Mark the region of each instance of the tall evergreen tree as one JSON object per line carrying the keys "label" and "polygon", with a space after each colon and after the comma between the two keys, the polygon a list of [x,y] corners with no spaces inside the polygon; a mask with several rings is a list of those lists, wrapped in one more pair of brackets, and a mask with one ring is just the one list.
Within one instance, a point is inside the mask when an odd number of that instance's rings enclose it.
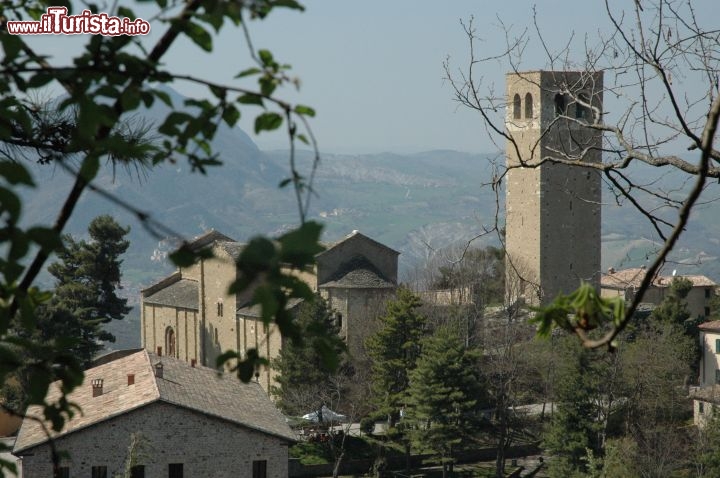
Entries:
{"label": "tall evergreen tree", "polygon": [[388,302],[385,315],[379,318],[380,327],[377,333],[368,338],[366,346],[372,365],[372,386],[374,403],[379,411],[388,417],[388,424],[392,429],[400,417],[400,411],[406,400],[406,394],[409,384],[409,373],[414,369],[421,350],[421,341],[425,333],[425,317],[418,311],[422,304],[421,299],[406,288],[399,288],[396,299]]}
{"label": "tall evergreen tree", "polygon": [[550,425],[544,436],[544,445],[554,456],[549,472],[550,476],[557,477],[581,476],[587,471],[585,458],[589,450],[596,455],[602,455],[601,433],[602,425],[598,396],[602,397],[599,382],[601,374],[602,362],[595,359],[595,353],[581,348],[570,339],[563,338],[558,345],[562,358],[556,369],[555,394],[556,408]]}
{"label": "tall evergreen tree", "polygon": [[56,280],[53,298],[40,312],[38,323],[38,331],[42,339],[48,341],[61,336],[75,337],[73,351],[86,367],[96,354],[102,349],[102,341],[114,342],[115,336],[103,329],[103,325],[113,320],[121,320],[130,310],[126,299],[118,297],[116,291],[120,287],[121,275],[120,267],[122,262],[120,257],[130,245],[125,238],[130,228],[122,228],[109,214],[95,218],[88,227],[90,241],[76,240],[69,235],[63,236],[64,248],[58,255],[59,261],[50,265],[48,270]]}
{"label": "tall evergreen tree", "polygon": [[410,375],[407,416],[416,426],[412,431],[413,440],[420,449],[433,451],[441,460],[443,468],[443,478],[447,477],[452,471],[455,455],[479,430],[481,418],[479,413],[484,393],[479,368],[479,350],[466,348],[456,331],[444,327],[437,330],[435,334],[425,339],[422,345],[422,354],[417,362],[417,366]]}
{"label": "tall evergreen tree", "polygon": [[[337,380],[338,376],[349,373],[341,363],[345,348],[345,344],[339,336],[340,329],[334,314],[327,302],[317,294],[313,301],[304,303],[301,307],[295,320],[300,333],[298,341],[290,341],[283,346],[278,357],[271,365],[279,373],[277,379],[278,386],[273,388],[272,392],[278,399],[277,405],[286,413],[295,415],[315,411],[321,414],[323,405],[330,406],[329,397],[342,391],[335,389],[342,386],[342,380]],[[338,362],[328,362],[328,357],[336,357]]]}

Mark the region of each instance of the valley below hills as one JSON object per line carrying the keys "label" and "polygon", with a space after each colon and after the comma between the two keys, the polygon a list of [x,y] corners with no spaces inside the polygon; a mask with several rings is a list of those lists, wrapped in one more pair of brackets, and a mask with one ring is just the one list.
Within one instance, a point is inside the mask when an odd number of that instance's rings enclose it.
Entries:
{"label": "valley below hills", "polygon": [[[259,234],[274,236],[298,225],[297,206],[292,188],[278,188],[279,183],[289,176],[289,151],[261,151],[241,129],[221,126],[212,146],[224,165],[207,169],[207,174],[192,173],[184,162],[168,162],[151,169],[115,169],[107,166],[95,184],[150,216],[178,235],[150,234],[133,213],[90,191],[82,197],[66,231],[82,238],[91,219],[101,214],[112,214],[120,224],[131,226],[130,247],[123,261],[123,292],[133,306],[139,302],[140,290],[174,270],[165,257],[178,243],[180,237],[190,238],[213,228],[241,242]],[[502,226],[504,189],[492,189],[493,163],[503,161],[502,154],[477,154],[445,150],[400,155],[391,153],[361,155],[323,154],[313,185],[309,219],[324,223],[324,241],[332,242],[356,229],[400,252],[401,280],[410,280],[437,252],[465,242],[494,226],[496,218]],[[603,193],[602,269],[636,267],[647,263],[663,242],[659,235],[628,201],[617,201],[609,189]],[[720,184],[709,185],[666,269],[683,274],[704,274],[720,282]],[[24,223],[51,223],[72,181],[61,169],[47,164],[33,169],[38,188],[24,191]],[[678,196],[689,186],[686,176],[646,167],[632,171],[645,182]],[[669,218],[676,216],[676,209],[654,197],[646,195],[640,199],[645,207]],[[301,174],[309,175],[313,155],[299,150],[297,162]],[[498,243],[497,234],[487,234],[473,243],[479,247]],[[160,117],[163,111],[150,111],[150,117]],[[49,275],[44,275],[45,286],[52,286]],[[123,327],[138,319],[136,312]]]}

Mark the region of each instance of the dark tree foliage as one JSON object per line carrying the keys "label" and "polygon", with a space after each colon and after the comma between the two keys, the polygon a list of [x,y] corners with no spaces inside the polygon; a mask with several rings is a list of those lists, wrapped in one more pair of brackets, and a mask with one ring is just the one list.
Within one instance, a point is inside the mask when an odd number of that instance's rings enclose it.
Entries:
{"label": "dark tree foliage", "polygon": [[[0,69],[0,357],[0,378],[4,383],[24,369],[31,369],[27,403],[41,405],[53,431],[61,430],[65,420],[74,413],[65,396],[83,382],[82,364],[71,352],[76,339],[65,333],[46,343],[34,336],[38,328],[39,308],[48,306],[51,294],[37,286],[37,278],[55,252],[63,250],[62,235],[86,190],[101,195],[137,217],[145,229],[157,239],[181,236],[154,219],[151,215],[95,182],[105,167],[123,166],[132,171],[148,169],[158,164],[186,159],[191,170],[202,173],[222,163],[210,145],[221,122],[234,128],[242,112],[254,111],[254,133],[286,127],[289,149],[289,177],[280,184],[291,188],[296,198],[300,226],[278,237],[253,237],[237,262],[241,277],[233,286],[233,293],[255,286],[252,302],[261,306],[263,322],[276,324],[283,336],[297,336],[287,305],[292,298],[311,299],[312,289],[286,269],[306,270],[322,248],[319,243],[321,225],[306,220],[319,151],[308,120],[316,113],[310,107],[285,101],[278,96],[284,87],[299,85],[297,79],[289,74],[290,66],[265,49],[255,49],[247,25],[281,8],[304,9],[296,0],[258,0],[251,2],[219,2],[199,0],[172,2],[157,0],[149,8],[153,34],[141,39],[125,35],[84,35],[66,49],[62,58],[56,58],[53,52],[25,36],[0,33],[0,47],[3,59]],[[218,33],[240,28],[251,59],[242,61],[243,55],[226,60],[234,78],[225,84],[209,80],[201,70],[192,75],[177,70],[167,58],[170,51],[196,47],[210,55]],[[26,228],[21,220],[25,190],[39,187],[23,160],[50,163],[73,176],[73,186],[52,212],[52,220]],[[78,4],[64,0],[22,0],[0,3],[2,22],[38,20],[49,6],[66,6],[69,13],[78,13]],[[249,382],[257,366],[266,362],[256,349],[227,352],[219,357],[219,366],[230,360],[239,378]],[[167,115],[159,120],[152,141],[143,136],[143,128],[128,127],[128,120],[158,101],[170,107]],[[206,87],[207,99],[188,99],[177,105],[161,86],[175,82],[185,82]],[[205,250],[196,251],[187,242],[170,257],[177,266],[186,267],[209,253]],[[309,145],[314,154],[311,170],[305,175],[295,167],[296,141]],[[107,7],[107,14],[136,19],[129,1],[104,5],[86,4],[94,13]],[[63,89],[64,96],[46,113],[37,101],[48,89]],[[44,400],[49,384],[59,379],[64,396],[52,404]],[[59,476],[59,454],[53,449],[54,476]],[[0,458],[0,471],[10,463]],[[85,297],[73,297],[80,305]]]}
{"label": "dark tree foliage", "polygon": [[426,332],[425,327],[426,318],[419,311],[422,304],[420,298],[406,288],[399,288],[396,299],[388,302],[385,315],[379,318],[380,327],[377,333],[367,339],[366,346],[372,365],[372,379],[373,400],[378,411],[388,417],[389,426],[393,427],[399,418],[401,408],[406,400],[406,393],[410,383],[409,374],[415,367],[421,351],[421,341]]}
{"label": "dark tree foliage", "polygon": [[556,368],[557,377],[555,388],[556,409],[543,444],[555,456],[551,468],[551,476],[569,476],[573,473],[584,472],[587,464],[584,459],[590,449],[595,454],[600,453],[602,448],[601,437],[602,424],[597,397],[602,396],[602,362],[594,351],[582,349],[564,339],[559,345],[563,359]]}
{"label": "dark tree foliage", "polygon": [[480,410],[484,393],[479,367],[480,350],[466,348],[456,331],[449,328],[441,328],[422,342],[423,351],[417,362],[417,366],[410,374],[410,385],[408,391],[407,418],[414,424],[411,434],[413,441],[420,449],[433,452],[440,458],[443,466],[443,477],[451,473],[455,455],[461,448],[470,444],[470,440],[477,435],[480,430],[481,421]]}
{"label": "dark tree foliage", "polygon": [[[345,344],[339,336],[340,329],[334,313],[325,300],[317,294],[314,300],[306,302],[301,306],[296,319],[296,326],[301,332],[299,340],[289,341],[283,346],[278,357],[273,363],[273,367],[279,374],[276,380],[279,385],[271,390],[277,398],[277,404],[286,414],[301,415],[313,410],[321,412],[323,406],[331,406],[333,396],[343,392],[336,387],[342,386],[342,381],[336,380],[337,376],[350,374],[347,365],[341,362],[346,349]],[[338,362],[328,362],[327,357],[338,357]]]}
{"label": "dark tree foliage", "polygon": [[109,214],[95,218],[88,227],[90,241],[76,240],[68,234],[63,237],[65,248],[58,253],[58,260],[47,268],[56,280],[53,298],[42,308],[38,322],[38,332],[43,340],[49,341],[56,337],[67,335],[77,340],[72,350],[85,366],[89,365],[93,358],[103,347],[102,341],[114,342],[115,336],[103,329],[103,325],[113,320],[120,320],[132,309],[127,306],[127,299],[118,297],[116,290],[120,288],[122,255],[130,245],[125,238],[130,228],[122,228]]}
{"label": "dark tree foliage", "polygon": [[688,309],[686,298],[693,287],[693,283],[689,279],[680,277],[675,277],[671,283],[667,295],[659,305],[652,312],[651,317],[662,323],[671,324],[682,329],[685,335],[693,340],[692,351],[692,368],[691,377],[698,377],[698,369],[701,357],[701,352],[699,344],[699,326],[705,319],[701,317],[692,317]]}

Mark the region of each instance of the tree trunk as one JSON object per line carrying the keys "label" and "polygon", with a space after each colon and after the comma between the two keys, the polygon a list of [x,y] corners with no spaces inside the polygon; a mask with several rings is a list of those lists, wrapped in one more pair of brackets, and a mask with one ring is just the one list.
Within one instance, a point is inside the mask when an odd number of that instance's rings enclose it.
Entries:
{"label": "tree trunk", "polygon": [[339,472],[342,460],[343,460],[345,451],[344,450],[344,446],[343,449],[337,457],[335,461],[335,464],[333,470],[333,478],[338,478],[339,474]]}

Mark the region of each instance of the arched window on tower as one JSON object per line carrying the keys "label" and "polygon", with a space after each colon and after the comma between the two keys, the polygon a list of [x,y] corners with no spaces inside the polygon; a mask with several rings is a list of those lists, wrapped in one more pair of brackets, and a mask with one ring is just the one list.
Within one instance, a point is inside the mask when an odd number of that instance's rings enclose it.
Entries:
{"label": "arched window on tower", "polygon": [[533,117],[533,99],[532,94],[528,92],[525,96],[525,119],[532,119]]}
{"label": "arched window on tower", "polygon": [[176,340],[175,333],[172,327],[167,327],[165,335],[165,348],[167,356],[176,357]]}
{"label": "arched window on tower", "polygon": [[556,116],[560,116],[565,115],[566,111],[566,103],[564,95],[559,93],[554,96],[555,114]]}
{"label": "arched window on tower", "polygon": [[521,99],[519,94],[515,94],[513,98],[513,118],[516,119],[520,119],[521,117]]}

